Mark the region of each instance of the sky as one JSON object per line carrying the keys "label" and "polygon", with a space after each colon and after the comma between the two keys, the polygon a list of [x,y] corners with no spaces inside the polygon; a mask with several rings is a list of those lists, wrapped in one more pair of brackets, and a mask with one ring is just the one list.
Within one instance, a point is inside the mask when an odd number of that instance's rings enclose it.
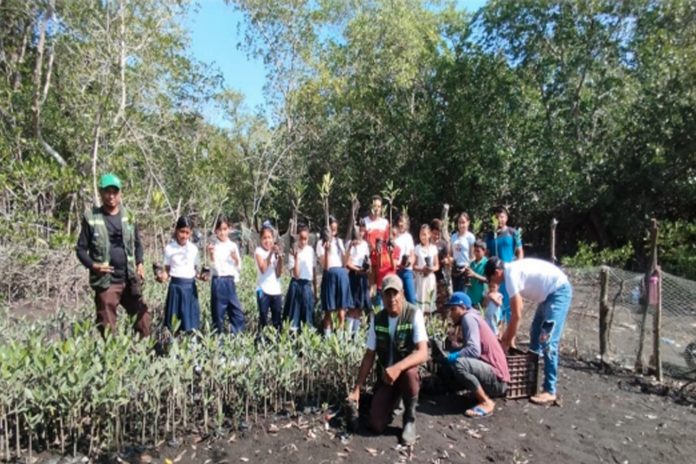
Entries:
{"label": "sky", "polygon": [[[199,60],[214,65],[222,72],[225,87],[242,93],[245,97],[245,103],[248,109],[253,110],[264,106],[263,86],[265,82],[266,74],[262,61],[248,57],[245,51],[239,49],[238,45],[243,39],[243,15],[221,0],[198,0],[198,7],[192,9],[182,24],[190,31],[191,40],[190,49],[193,56]],[[212,123],[225,126],[222,116],[213,107],[205,109],[205,117]],[[473,12],[485,4],[485,0],[457,0],[461,7]]]}

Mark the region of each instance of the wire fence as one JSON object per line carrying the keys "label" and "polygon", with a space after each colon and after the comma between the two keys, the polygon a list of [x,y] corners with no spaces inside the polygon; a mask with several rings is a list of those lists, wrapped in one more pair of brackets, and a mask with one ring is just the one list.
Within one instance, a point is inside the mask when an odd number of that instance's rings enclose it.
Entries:
{"label": "wire fence", "polygon": [[[696,368],[696,282],[662,272],[662,300],[661,345],[663,368],[668,375],[677,376]],[[639,345],[643,308],[641,302],[645,294],[644,275],[617,268],[609,268],[608,300],[610,309],[608,332],[608,352],[604,359],[629,369],[634,367]],[[572,304],[567,320],[562,342],[562,351],[587,359],[600,359],[599,337],[600,267],[566,268],[565,272],[569,275],[574,291]],[[653,325],[655,306],[650,304],[645,322],[644,357],[647,362],[653,353]],[[525,317],[523,323],[523,333],[527,333],[531,317]]]}

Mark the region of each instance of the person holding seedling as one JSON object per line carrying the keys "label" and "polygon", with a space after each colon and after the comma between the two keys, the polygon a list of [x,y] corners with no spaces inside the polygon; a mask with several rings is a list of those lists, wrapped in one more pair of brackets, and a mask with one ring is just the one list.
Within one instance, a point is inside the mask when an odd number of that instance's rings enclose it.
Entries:
{"label": "person holding seedling", "polygon": [[484,274],[485,266],[487,261],[486,252],[487,247],[485,241],[481,240],[477,240],[474,244],[473,251],[474,258],[465,272],[470,281],[470,286],[467,293],[471,299],[473,308],[480,308],[483,302],[487,280]]}
{"label": "person holding seedling", "polygon": [[389,238],[389,222],[382,215],[382,197],[379,195],[374,195],[371,200],[371,205],[370,214],[363,219],[366,232],[366,238],[371,250],[376,246],[377,240],[381,240],[386,242]]}
{"label": "person holding seedling", "polygon": [[[383,201],[381,195],[374,195],[371,199],[370,211],[369,215],[363,218],[366,231],[366,237],[371,253],[374,253],[378,242],[385,243],[390,239],[390,225],[386,218],[382,216]],[[379,292],[377,284],[377,274],[379,268],[372,266],[371,271],[368,275],[368,279],[370,284],[370,295],[379,298]]]}
{"label": "person holding seedling", "polygon": [[451,377],[456,385],[463,387],[472,392],[477,402],[476,406],[466,411],[465,415],[478,418],[492,415],[496,403],[490,398],[501,397],[505,395],[510,378],[506,356],[497,338],[478,312],[472,308],[471,298],[463,292],[454,292],[447,304],[453,323],[460,327],[460,335],[455,348],[448,352],[442,350],[438,343],[433,343],[433,360],[444,364],[445,368],[443,373],[444,377]]}
{"label": "person holding seedling", "polygon": [[190,241],[193,229],[193,222],[186,216],[180,216],[176,222],[173,240],[164,249],[164,269],[158,276],[158,280],[162,282],[169,281],[165,307],[165,323],[170,332],[175,333],[176,331],[191,332],[200,328],[200,309],[195,281],[196,277],[203,278],[198,272],[199,264],[198,247]]}
{"label": "person holding seedling", "polygon": [[353,307],[353,302],[347,269],[343,266],[346,253],[344,242],[338,237],[338,222],[334,216],[329,216],[329,230],[325,237],[318,241],[316,248],[316,255],[323,270],[321,286],[321,304],[324,315],[322,327],[325,336],[331,335],[333,328],[332,313],[338,313],[338,329],[344,328],[346,310]]}
{"label": "person holding seedling", "polygon": [[437,286],[435,272],[439,271],[439,267],[438,251],[436,245],[431,243],[430,225],[426,224],[422,224],[420,229],[419,236],[420,243],[415,248],[415,264],[413,269],[415,273],[415,280],[417,303],[418,307],[427,315],[437,310],[435,305]]}
{"label": "person holding seedling", "polygon": [[465,212],[461,212],[456,219],[457,231],[452,234],[451,241],[451,251],[453,264],[452,277],[452,283],[453,291],[465,292],[468,290],[469,280],[465,272],[473,258],[473,251],[475,240],[475,236],[469,231],[470,219],[469,215]]}
{"label": "person holding seedling", "polygon": [[[225,334],[229,333],[236,334],[244,330],[244,314],[237,295],[236,287],[239,280],[242,262],[237,244],[229,238],[230,223],[227,217],[221,214],[216,221],[214,243],[208,244],[207,251],[212,262],[211,301],[211,313],[214,330],[219,334]],[[225,321],[226,315],[229,320],[229,326]]]}
{"label": "person holding seedling", "polygon": [[288,268],[292,276],[286,296],[284,310],[284,318],[290,322],[291,330],[299,331],[304,323],[310,327],[314,325],[313,316],[317,290],[317,284],[315,270],[315,252],[309,244],[309,227],[300,223],[297,227],[297,242],[290,252],[288,259]]}
{"label": "person holding seedling", "polygon": [[566,318],[572,299],[572,288],[567,276],[555,265],[546,261],[530,258],[520,259],[510,263],[505,263],[497,257],[491,257],[485,266],[485,274],[489,282],[504,286],[510,298],[511,312],[511,319],[501,337],[501,343],[505,351],[515,346],[515,338],[521,322],[524,300],[538,304],[530,328],[530,350],[544,357],[544,379],[542,392],[530,398],[530,401],[536,404],[548,404],[556,402],[556,389],[559,355],[559,346]]}
{"label": "person holding seedling", "polygon": [[404,403],[402,442],[407,445],[413,445],[416,440],[415,414],[420,387],[419,367],[428,360],[428,338],[422,311],[405,300],[402,281],[395,273],[384,277],[382,290],[384,302],[384,310],[374,315],[371,320],[366,343],[366,350],[359,369],[356,385],[348,397],[348,401],[354,405],[359,404],[360,392],[372,369],[376,358],[379,371],[378,380],[370,408],[369,425],[374,432],[381,433],[385,430],[392,412],[400,397]]}
{"label": "person holding seedling", "polygon": [[443,220],[436,218],[430,222],[431,236],[431,243],[436,246],[438,253],[438,260],[439,268],[435,271],[436,283],[436,307],[438,312],[441,312],[442,318],[446,317],[445,311],[445,304],[448,300],[449,294],[448,282],[445,273],[445,267],[451,266],[451,259],[449,256],[449,244],[442,236]]}
{"label": "person holding seedling", "polygon": [[402,280],[404,287],[404,292],[406,300],[410,303],[416,303],[416,288],[414,279],[413,266],[415,259],[414,251],[415,247],[414,241],[409,231],[409,219],[407,214],[402,212],[397,219],[397,232],[395,240],[395,245],[399,247],[401,253],[398,263],[398,275]]}
{"label": "person holding seedling", "polygon": [[122,206],[121,190],[122,186],[121,180],[114,173],[108,173],[101,176],[98,185],[102,206],[92,208],[83,215],[82,227],[76,248],[77,256],[80,261],[89,271],[90,286],[95,290],[96,324],[103,336],[106,329],[112,330],[116,328],[118,305],[122,305],[130,316],[135,316],[134,328],[143,338],[150,335],[151,315],[143,299],[141,288],[144,277],[143,250],[138,229],[131,213]]}
{"label": "person holding seedling", "polygon": [[346,266],[349,271],[349,278],[353,304],[347,315],[348,328],[353,336],[357,333],[361,324],[362,312],[369,314],[372,310],[368,278],[368,274],[370,267],[370,255],[368,243],[364,238],[366,235],[366,230],[363,219],[361,220],[358,235],[353,237],[348,247],[346,254]]}
{"label": "person holding seedling", "polygon": [[[382,282],[385,276],[389,274],[396,274],[397,270],[397,265],[400,254],[400,248],[394,244],[394,240],[390,239],[385,242],[381,239],[377,239],[375,247],[371,252],[371,267],[375,276],[375,282],[377,290],[375,298],[375,306],[382,307]],[[394,236],[392,230],[392,237]]]}
{"label": "person holding seedling", "polygon": [[282,294],[280,280],[282,274],[283,254],[279,244],[275,242],[275,232],[270,222],[264,222],[260,235],[261,245],[256,248],[254,255],[257,268],[257,303],[259,311],[259,329],[261,330],[268,325],[268,312],[271,311],[271,322],[274,328],[280,330],[282,322]]}

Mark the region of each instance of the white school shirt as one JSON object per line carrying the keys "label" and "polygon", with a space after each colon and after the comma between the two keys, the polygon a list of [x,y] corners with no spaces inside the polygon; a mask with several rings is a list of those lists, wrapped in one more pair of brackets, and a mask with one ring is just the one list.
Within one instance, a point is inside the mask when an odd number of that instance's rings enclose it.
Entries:
{"label": "white school shirt", "polygon": [[365,240],[361,240],[357,245],[350,247],[350,258],[352,265],[362,268],[366,260],[369,260],[369,255],[370,253],[368,244]]}
{"label": "white school shirt", "polygon": [[[313,249],[308,244],[301,249],[298,250],[299,272],[299,279],[312,281],[314,276],[315,254]],[[293,255],[289,253],[288,258],[288,268],[292,276],[294,277],[293,273],[295,265],[295,259]]]}
{"label": "white school shirt", "polygon": [[175,239],[165,246],[164,255],[164,265],[169,267],[169,275],[172,277],[190,279],[195,278],[196,274],[196,267],[199,261],[198,254],[198,249],[195,245],[188,241],[182,246]]}
{"label": "white school shirt", "polygon": [[[401,263],[404,255],[411,257],[410,256],[411,252],[414,251],[415,247],[413,239],[410,233],[404,232],[394,239],[395,244],[399,247],[400,253],[399,260],[399,264]],[[413,263],[409,263],[411,264],[405,269],[413,269]]]}
{"label": "white school shirt", "polygon": [[433,267],[435,263],[435,258],[438,254],[437,247],[433,244],[429,244],[425,247],[419,243],[415,248],[416,263],[416,267],[421,268],[425,267],[426,263],[425,258],[430,256],[430,267]]}
{"label": "white school shirt", "polygon": [[[343,257],[345,253],[345,248],[343,242],[338,237],[334,237],[329,248],[329,253],[328,258],[327,269],[338,267],[343,267]],[[318,240],[316,247],[316,254],[320,264],[323,268],[323,259],[325,252],[323,240]]]}
{"label": "white school shirt", "polygon": [[[416,344],[428,340],[423,313],[421,310],[415,310],[413,322],[413,343]],[[368,350],[375,351],[377,342],[374,324],[374,314],[370,319],[370,324],[365,345]],[[396,327],[399,317],[388,317],[389,333],[392,340],[396,331]],[[388,359],[387,368],[393,364],[393,359]]]}
{"label": "white school shirt", "polygon": [[374,220],[371,219],[369,215],[363,219],[365,225],[366,231],[371,232],[369,231],[376,230],[388,230],[389,224],[386,218],[380,217]]}
{"label": "white school shirt", "polygon": [[[231,276],[235,282],[239,281],[241,265],[241,259],[237,245],[234,241],[227,239],[229,240],[221,241],[217,240],[214,245],[213,254],[212,276],[223,277]],[[239,268],[232,258],[232,252],[240,259],[240,263]]]}
{"label": "white school shirt", "polygon": [[504,275],[505,283],[508,294],[511,298],[519,294],[525,299],[535,303],[542,303],[552,293],[565,284],[569,283],[567,276],[556,266],[546,261],[533,258],[526,258],[504,264]]}
{"label": "white school shirt", "polygon": [[475,236],[468,230],[465,235],[461,236],[456,232],[452,234],[451,239],[452,254],[456,265],[459,266],[465,266],[469,264],[471,260],[470,257],[470,251],[475,242]]}
{"label": "white school shirt", "polygon": [[[269,264],[265,272],[262,273],[257,263],[257,285],[266,295],[281,295],[281,288],[280,281],[276,274],[277,257],[274,252]],[[259,256],[265,261],[267,260],[268,256],[271,251],[267,251],[260,246],[255,249],[255,257]]]}

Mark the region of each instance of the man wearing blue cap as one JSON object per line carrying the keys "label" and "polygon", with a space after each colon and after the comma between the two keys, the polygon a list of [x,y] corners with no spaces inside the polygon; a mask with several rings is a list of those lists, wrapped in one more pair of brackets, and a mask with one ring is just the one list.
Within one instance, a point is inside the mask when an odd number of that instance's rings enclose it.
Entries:
{"label": "man wearing blue cap", "polygon": [[488,325],[472,307],[471,299],[463,292],[455,292],[446,305],[450,311],[450,316],[454,323],[461,327],[461,348],[455,351],[443,352],[440,361],[446,365],[457,384],[473,392],[478,404],[465,412],[468,417],[483,417],[491,415],[496,405],[490,397],[499,397],[505,394],[510,379],[506,357],[500,344]]}
{"label": "man wearing blue cap", "polygon": [[103,335],[105,329],[114,330],[116,326],[118,305],[121,304],[131,316],[135,316],[134,328],[143,337],[150,335],[151,316],[141,294],[141,284],[144,277],[143,250],[138,231],[131,215],[121,204],[121,180],[114,174],[108,173],[101,176],[98,186],[102,205],[91,209],[84,214],[81,231],[76,248],[78,259],[89,270],[91,287],[95,290],[96,323]]}

